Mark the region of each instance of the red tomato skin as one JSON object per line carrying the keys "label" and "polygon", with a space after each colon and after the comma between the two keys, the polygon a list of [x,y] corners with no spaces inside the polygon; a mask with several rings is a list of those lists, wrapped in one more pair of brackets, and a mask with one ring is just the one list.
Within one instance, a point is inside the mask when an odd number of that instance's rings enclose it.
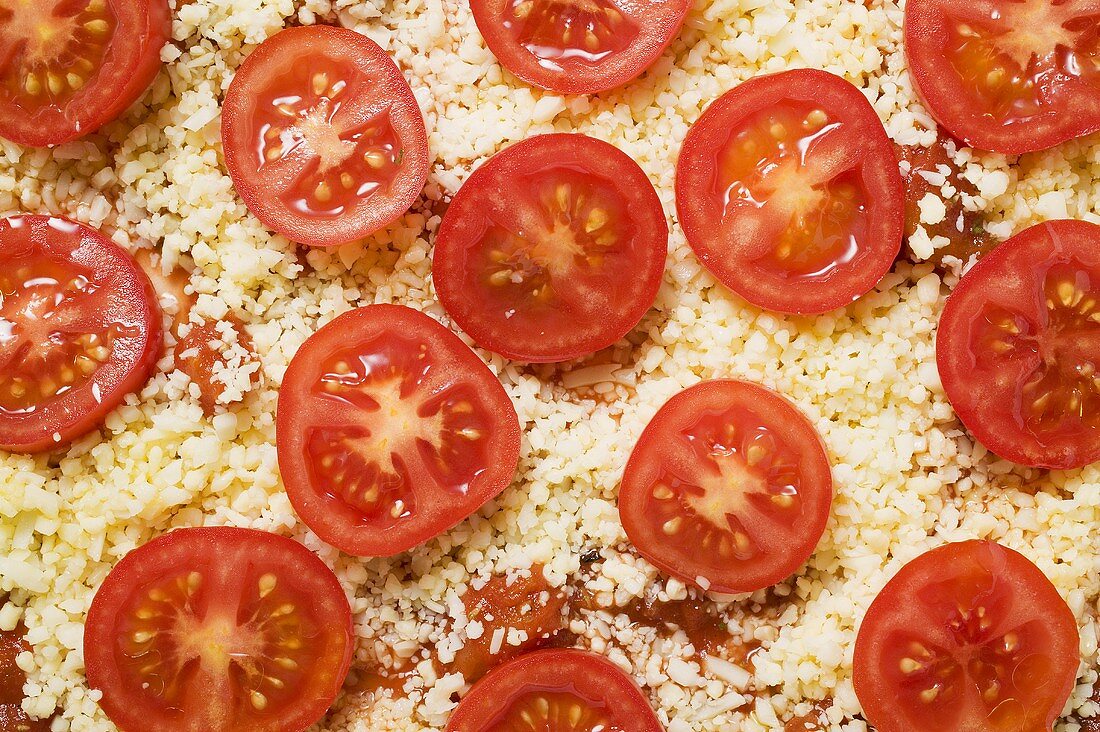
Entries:
{"label": "red tomato skin", "polygon": [[[1017,155],[1049,149],[1070,140],[1100,131],[1100,89],[1096,94],[1091,105],[1083,105],[1059,114],[1049,113],[1038,121],[1008,125],[996,124],[978,109],[961,112],[949,100],[973,98],[972,94],[956,83],[952,73],[944,69],[944,47],[947,28],[938,7],[944,0],[912,0],[906,4],[904,26],[904,46],[909,67],[918,96],[939,124],[943,125],[952,136],[974,149]],[[940,95],[948,100],[940,103]]]}
{"label": "red tomato skin", "polygon": [[[901,250],[904,231],[904,187],[893,146],[879,118],[865,96],[854,85],[828,72],[809,68],[750,78],[712,103],[689,131],[681,150],[676,173],[676,200],[680,222],[697,257],[720,282],[750,303],[762,309],[792,314],[822,314],[848,305],[873,289],[890,270]],[[866,193],[874,198],[868,240],[863,246],[872,250],[837,270],[837,274],[821,282],[793,282],[773,279],[740,258],[712,247],[710,233],[722,215],[711,202],[702,199],[697,187],[713,174],[707,161],[725,138],[717,139],[739,121],[788,99],[816,104],[863,129],[864,168],[870,169],[876,185]]]}
{"label": "red tomato skin", "polygon": [[[139,391],[154,373],[163,345],[163,317],[152,284],[132,256],[100,232],[78,223],[59,217],[36,215],[20,215],[0,221],[0,240],[16,223],[30,228],[30,246],[39,247],[62,260],[72,260],[91,269],[109,260],[114,271],[120,272],[128,284],[117,293],[116,301],[140,303],[140,326],[145,336],[141,346],[130,354],[132,363],[127,373],[120,377],[115,369],[102,369],[109,372],[94,381],[100,388],[100,398],[84,400],[95,404],[91,408],[79,410],[58,401],[37,410],[33,420],[10,416],[0,418],[0,449],[21,453],[39,453],[64,449],[72,442],[98,428],[107,415],[121,404],[126,395]],[[79,231],[79,243],[73,246],[50,235],[55,226],[72,227]]]}
{"label": "red tomato skin", "polygon": [[[989,540],[971,540],[947,544],[927,552],[906,564],[886,585],[870,606],[859,627],[854,653],[854,688],[868,722],[879,732],[943,732],[938,729],[916,729],[897,717],[898,701],[882,685],[882,675],[876,671],[879,652],[877,641],[871,634],[878,625],[888,625],[891,615],[901,607],[912,603],[915,588],[923,587],[928,577],[941,578],[944,573],[967,562],[978,562],[996,572],[1017,574],[1025,578],[1029,596],[1024,599],[1027,608],[1042,607],[1034,612],[1056,629],[1053,636],[1064,644],[1059,650],[1073,660],[1063,661],[1060,678],[1055,679],[1061,703],[1051,706],[1041,730],[1050,731],[1075,686],[1078,664],[1079,633],[1075,617],[1050,580],[1028,559],[1014,550]],[[988,732],[993,728],[981,724],[960,728],[955,732]]]}
{"label": "red tomato skin", "polygon": [[548,649],[527,654],[494,669],[471,689],[450,718],[445,732],[485,732],[493,714],[502,711],[507,703],[532,687],[562,687],[571,686],[592,696],[600,695],[610,709],[619,716],[617,722],[627,721],[630,732],[664,732],[663,727],[653,711],[648,700],[632,679],[607,659],[594,653],[572,649]]}
{"label": "red tomato skin", "polygon": [[[300,244],[321,247],[336,246],[367,237],[388,226],[407,212],[420,196],[427,181],[430,164],[427,132],[419,105],[405,77],[390,56],[372,40],[352,30],[329,26],[288,27],[264,42],[249,55],[234,76],[223,106],[222,135],[226,166],[239,195],[249,210],[267,227]],[[380,83],[391,100],[390,110],[400,121],[396,124],[403,148],[402,170],[408,176],[393,185],[398,189],[388,201],[378,202],[354,216],[341,216],[323,220],[293,213],[280,203],[267,201],[271,196],[270,183],[260,178],[256,169],[250,136],[255,91],[282,66],[281,59],[286,52],[298,52],[299,56],[318,52],[318,46],[331,51],[340,51],[355,59],[357,67],[371,77],[384,76]]]}
{"label": "red tomato skin", "polygon": [[[244,552],[246,543],[253,553],[274,552],[293,555],[295,563],[314,581],[325,583],[328,595],[338,593],[343,605],[338,616],[329,619],[346,641],[342,659],[333,670],[323,698],[302,701],[302,711],[295,719],[279,720],[275,723],[234,728],[232,732],[295,732],[317,722],[340,692],[351,665],[355,644],[355,638],[350,606],[342,587],[331,569],[313,553],[292,539],[265,531],[227,526],[176,529],[132,550],[118,562],[96,592],[85,623],[84,654],[89,688],[104,692],[98,704],[122,732],[176,732],[184,728],[155,716],[154,712],[144,713],[134,700],[113,697],[109,690],[125,690],[125,682],[114,659],[113,634],[121,609],[136,589],[128,583],[130,577],[144,577],[143,564],[149,556],[159,561],[184,561],[197,550],[228,559],[226,552]],[[204,732],[229,732],[228,728],[224,730],[204,730]],[[160,568],[169,569],[179,565],[167,564]]]}
{"label": "red tomato skin", "polygon": [[[519,463],[521,428],[511,399],[490,369],[454,334],[432,318],[418,311],[399,305],[377,304],[358,308],[343,314],[324,326],[310,337],[291,361],[282,383],[277,414],[277,446],[280,470],[290,500],[299,516],[321,539],[349,554],[362,557],[393,556],[409,550],[456,526],[508,487]],[[310,482],[308,468],[303,457],[306,439],[298,416],[309,408],[301,394],[314,379],[319,364],[334,350],[352,345],[364,333],[387,332],[427,332],[435,342],[456,356],[456,366],[479,374],[478,382],[485,386],[481,396],[495,418],[494,425],[500,432],[500,448],[495,454],[495,460],[470,488],[467,501],[458,512],[439,506],[433,508],[435,515],[416,521],[415,527],[377,531],[369,527],[356,527],[350,512],[341,519],[317,495]]]}
{"label": "red tomato skin", "polygon": [[[578,59],[558,59],[559,70],[547,69],[533,53],[516,42],[502,26],[501,12],[512,0],[472,0],[471,5],[475,21],[487,44],[502,66],[524,82],[542,89],[567,95],[591,95],[611,90],[635,80],[650,68],[676,38],[692,6],[690,0],[666,0],[662,3],[649,0],[629,5],[671,6],[656,19],[645,19],[641,39],[625,50],[613,53],[611,57],[594,66]],[[612,4],[620,8],[629,4],[620,0]]]}
{"label": "red tomato skin", "polygon": [[163,66],[160,55],[163,47],[171,38],[171,10],[167,0],[110,0],[111,6],[131,15],[144,30],[135,30],[141,36],[141,46],[133,54],[134,58],[122,64],[128,79],[110,101],[98,100],[85,119],[71,119],[66,114],[55,114],[46,119],[26,119],[8,120],[0,113],[0,136],[22,145],[32,147],[51,147],[82,138],[95,132],[118,117],[143,96],[153,83]]}
{"label": "red tomato skin", "polygon": [[[668,226],[660,200],[649,179],[633,159],[609,143],[579,134],[549,134],[529,138],[503,150],[474,172],[455,195],[441,226],[433,256],[433,278],[441,304],[458,326],[480,346],[510,359],[528,363],[552,363],[576,359],[613,345],[636,327],[655,302],[662,280],[667,252]],[[625,181],[636,199],[630,210],[643,231],[653,230],[652,235],[640,235],[652,240],[639,272],[631,273],[631,279],[638,284],[638,295],[618,312],[606,312],[598,321],[598,333],[591,332],[555,345],[546,333],[530,328],[528,322],[507,331],[488,318],[478,315],[484,301],[470,297],[464,282],[471,246],[482,223],[475,220],[479,207],[474,204],[481,188],[495,184],[498,169],[506,172],[500,178],[513,178],[517,171],[528,170],[550,159],[558,162],[568,157],[570,163],[580,166],[594,166],[598,174]],[[541,340],[550,346],[531,344],[530,332],[536,332]]]}
{"label": "red tomato skin", "polygon": [[[823,534],[829,519],[833,496],[832,474],[826,447],[818,432],[800,410],[780,394],[760,385],[736,380],[715,380],[701,382],[677,394],[662,406],[643,432],[627,463],[619,493],[619,512],[625,531],[640,554],[664,572],[697,587],[701,576],[707,579],[707,590],[728,594],[751,592],[774,585],[798,571],[812,555]],[[713,570],[701,564],[690,568],[668,548],[650,545],[646,519],[649,514],[651,483],[646,479],[653,471],[648,468],[665,432],[673,426],[688,422],[687,415],[696,418],[704,412],[728,408],[733,406],[743,406],[767,416],[764,421],[773,425],[784,424],[791,431],[786,440],[788,446],[793,439],[805,441],[807,445],[801,456],[805,465],[809,522],[800,536],[791,539],[791,552],[783,561],[768,564],[755,560],[730,567],[724,576],[717,576]]]}
{"label": "red tomato skin", "polygon": [[990,407],[1001,403],[998,395],[988,399],[973,399],[978,389],[972,382],[978,366],[969,345],[973,311],[965,305],[988,287],[986,280],[1007,282],[1006,287],[1023,279],[1012,272],[1031,272],[1049,251],[1049,261],[1070,261],[1071,256],[1060,252],[1072,252],[1072,258],[1090,265],[1094,271],[1100,271],[1100,226],[1086,222],[1073,220],[1061,220],[1034,225],[1001,244],[981,259],[965,274],[948,299],[938,325],[936,342],[937,364],[943,386],[948,398],[964,426],[987,448],[1000,457],[1022,465],[1058,470],[1076,469],[1100,460],[1100,443],[1091,429],[1077,439],[1048,445],[1007,419],[990,419]]}

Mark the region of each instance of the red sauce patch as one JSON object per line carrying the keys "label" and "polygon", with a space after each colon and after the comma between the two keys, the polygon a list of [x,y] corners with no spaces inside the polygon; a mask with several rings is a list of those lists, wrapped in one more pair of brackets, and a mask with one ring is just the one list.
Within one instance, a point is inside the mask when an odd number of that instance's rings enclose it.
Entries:
{"label": "red sauce patch", "polygon": [[906,190],[905,211],[905,237],[911,236],[921,224],[919,203],[929,192],[942,199],[942,185],[934,185],[924,175],[937,179],[943,174],[957,193],[944,201],[947,211],[944,220],[937,224],[924,226],[930,238],[943,235],[951,244],[937,250],[933,258],[937,263],[947,256],[956,257],[965,262],[975,253],[982,254],[994,247],[997,240],[985,231],[983,218],[980,213],[965,210],[962,203],[962,195],[977,195],[977,188],[961,176],[960,171],[949,154],[946,141],[939,138],[931,147],[913,146],[895,146],[900,160],[908,163],[911,169],[903,175]]}
{"label": "red sauce patch", "polygon": [[47,732],[50,728],[50,720],[31,720],[21,708],[23,696],[23,686],[26,680],[25,674],[16,664],[16,658],[20,653],[31,650],[29,644],[25,641],[21,628],[14,631],[0,631],[0,732]]}
{"label": "red sauce patch", "polygon": [[[483,634],[476,639],[471,639],[457,652],[454,660],[447,665],[446,672],[457,672],[462,674],[467,683],[474,683],[495,666],[546,645],[564,626],[565,593],[560,588],[552,588],[545,579],[542,565],[533,565],[530,577],[518,578],[509,583],[507,577],[495,576],[479,591],[470,586],[463,598],[468,620],[480,622],[483,627]],[[525,632],[528,639],[519,646],[507,643],[507,636],[511,628]],[[497,653],[492,653],[493,638],[500,630],[506,636]]]}
{"label": "red sauce patch", "polygon": [[[221,348],[216,348],[211,344],[221,342],[223,335],[218,326],[218,321],[209,321],[201,325],[193,325],[187,335],[179,340],[173,351],[177,368],[183,371],[200,389],[200,403],[207,416],[212,415],[227,387],[223,382],[214,379],[216,363],[227,369],[229,364]],[[248,354],[247,362],[258,362],[250,336],[246,332],[243,322],[231,313],[223,322],[228,322],[237,334],[237,342]],[[259,384],[259,370],[250,376],[252,386]]]}

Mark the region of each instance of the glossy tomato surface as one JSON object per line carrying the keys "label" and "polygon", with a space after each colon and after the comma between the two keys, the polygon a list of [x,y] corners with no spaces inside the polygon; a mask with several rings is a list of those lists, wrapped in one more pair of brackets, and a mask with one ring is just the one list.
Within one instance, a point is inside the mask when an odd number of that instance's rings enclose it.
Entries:
{"label": "glossy tomato surface", "polygon": [[99,426],[106,414],[118,406],[126,395],[141,388],[153,372],[163,344],[161,313],[149,280],[128,253],[96,230],[61,218],[29,215],[0,220],[0,449],[23,452],[34,452],[59,448]]}
{"label": "glossy tomato surface", "polygon": [[461,702],[448,723],[447,732],[508,732],[531,729],[541,732],[662,732],[663,728],[645,697],[631,678],[608,660],[596,654],[577,650],[543,650],[523,656],[498,668],[476,684]]}
{"label": "glossy tomato surface", "polygon": [[676,395],[661,408],[643,432],[627,463],[619,494],[619,511],[625,530],[639,552],[664,571],[707,590],[723,593],[751,592],[774,584],[793,574],[811,556],[825,529],[832,502],[831,468],[821,439],[811,423],[788,400],[763,387],[740,380],[705,381]]}
{"label": "glossy tomato surface", "polygon": [[886,585],[870,607],[860,627],[855,648],[854,671],[855,690],[868,722],[880,732],[1037,732],[1051,730],[1074,686],[1080,660],[1078,630],[1072,611],[1040,570],[1021,554],[991,541],[968,541],[939,547],[911,561]]}
{"label": "glossy tomato surface", "polygon": [[133,550],[115,566],[95,595],[86,624],[84,650],[89,686],[102,692],[101,707],[122,732],[299,732],[319,720],[336,697],[348,671],[354,645],[349,603],[335,575],[320,559],[294,540],[265,532],[229,527],[179,529]]}
{"label": "glossy tomato surface", "polygon": [[25,145],[39,146],[56,145],[87,135],[116,118],[148,89],[162,66],[160,52],[170,35],[170,13],[167,0],[19,0],[0,4],[0,136]]}
{"label": "glossy tomato surface", "polygon": [[849,304],[874,288],[890,268],[901,248],[904,219],[904,189],[893,147],[877,115],[863,94],[849,82],[826,72],[804,69],[750,79],[715,101],[688,132],[677,166],[676,195],[680,220],[691,245],[702,262],[724,284],[750,303],[765,309],[791,313],[821,313]]}
{"label": "glossy tomato surface", "polygon": [[532,138],[503,150],[474,172],[453,199],[439,231],[433,261],[433,277],[441,302],[460,327],[481,346],[512,359],[531,362],[553,362],[579,357],[612,345],[634,328],[653,304],[659,288],[667,251],[668,229],[660,201],[648,177],[630,157],[608,143],[581,135],[553,134]]}
{"label": "glossy tomato surface", "polygon": [[1100,226],[1082,221],[1055,221],[1029,228],[996,248],[968,272],[948,299],[940,320],[937,337],[937,361],[945,392],[963,424],[989,449],[1007,460],[1038,467],[1070,469],[1100,460],[1100,271]]}
{"label": "glossy tomato surface", "polygon": [[429,162],[427,137],[422,113],[404,76],[385,51],[367,37],[347,29],[325,26],[287,28],[268,39],[247,58],[234,77],[223,106],[222,135],[227,167],[237,190],[247,207],[267,226],[297,242],[322,246],[338,245],[370,235],[403,215],[420,195],[426,181]]}
{"label": "glossy tomato surface", "polygon": [[427,315],[403,306],[374,305],[358,308],[333,320],[309,338],[292,360],[282,383],[278,407],[277,438],[280,470],[289,496],[300,517],[324,540],[350,554],[362,556],[389,556],[408,550],[455,526],[508,486],[518,465],[520,438],[519,420],[506,392],[490,369],[456,336]]}
{"label": "glossy tomato surface", "polygon": [[475,20],[487,44],[502,65],[525,82],[541,88],[567,94],[593,94],[620,86],[639,76],[654,63],[677,35],[692,4],[690,0],[471,0]]}
{"label": "glossy tomato surface", "polygon": [[1012,154],[1041,150],[1100,129],[1100,3],[1095,0],[911,0],[905,7],[905,49],[917,90],[937,121],[972,147]]}

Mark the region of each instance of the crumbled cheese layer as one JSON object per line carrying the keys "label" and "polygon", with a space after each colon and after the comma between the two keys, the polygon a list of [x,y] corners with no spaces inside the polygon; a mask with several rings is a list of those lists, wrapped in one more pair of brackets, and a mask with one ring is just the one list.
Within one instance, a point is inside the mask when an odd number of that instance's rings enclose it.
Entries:
{"label": "crumbled cheese layer", "polygon": [[[668,731],[781,729],[783,721],[825,698],[831,730],[866,731],[849,679],[857,623],[880,587],[909,559],[945,541],[987,536],[1024,552],[1052,579],[1080,621],[1082,659],[1097,658],[1100,468],[1048,474],[1000,462],[965,434],[945,400],[933,359],[935,322],[962,263],[942,278],[929,263],[937,242],[915,236],[910,256],[876,291],[847,309],[813,319],[762,313],[732,295],[700,268],[676,222],[672,182],[680,141],[710,100],[755,74],[811,65],[845,76],[863,89],[899,145],[931,144],[935,123],[915,99],[901,47],[902,9],[892,0],[699,0],[672,48],[637,82],[597,98],[562,98],[527,87],[499,67],[481,40],[465,0],[194,0],[179,5],[165,70],[142,102],[99,134],[46,152],[0,142],[0,213],[57,212],[106,229],[124,246],[161,248],[164,265],[192,267],[197,313],[203,319],[241,313],[264,366],[260,386],[244,395],[248,379],[220,373],[244,398],[214,419],[206,418],[187,379],[166,356],[160,374],[107,420],[105,427],[58,458],[0,455],[0,567],[0,630],[25,622],[34,651],[19,660],[28,673],[26,711],[43,717],[59,709],[55,731],[113,731],[83,678],[82,623],[95,589],[115,563],[134,547],[173,527],[230,524],[281,532],[303,541],[334,568],[354,602],[361,670],[419,664],[400,694],[347,694],[320,729],[335,732],[439,730],[466,681],[456,674],[437,675],[425,648],[445,656],[483,629],[465,621],[459,596],[491,573],[523,571],[540,562],[552,584],[563,585],[580,570],[582,553],[602,549],[598,570],[583,574],[585,589],[609,607],[652,593],[680,599],[686,590],[631,553],[616,513],[616,484],[635,440],[663,400],[703,378],[732,376],[755,380],[788,394],[818,427],[834,460],[837,496],[828,530],[805,571],[776,590],[788,601],[774,622],[745,619],[739,632],[764,646],[747,667],[721,659],[701,663],[686,638],[630,627],[611,609],[576,617],[569,630],[643,682]],[[279,482],[273,421],[278,384],[289,361],[308,334],[344,311],[371,302],[400,302],[448,322],[434,295],[429,267],[439,208],[478,164],[512,142],[550,131],[580,131],[612,142],[635,158],[655,183],[673,225],[665,280],[655,307],[610,360],[528,369],[480,351],[505,385],[525,426],[524,455],[514,486],[469,520],[406,556],[365,561],[339,555],[299,523]],[[255,45],[290,22],[344,23],[383,44],[406,72],[426,116],[435,165],[424,197],[399,223],[369,240],[330,250],[301,250],[263,228],[235,195],[221,160],[218,107],[235,69]],[[961,149],[956,160],[980,194],[967,204],[986,213],[993,232],[1004,237],[1038,220],[1070,216],[1100,221],[1100,140],[1094,137],[1015,160]],[[1086,663],[1068,710],[1090,715],[1095,670]],[[925,224],[941,222],[945,205],[933,195],[919,205]],[[732,611],[753,600],[720,598]],[[503,633],[498,645],[524,642]]]}

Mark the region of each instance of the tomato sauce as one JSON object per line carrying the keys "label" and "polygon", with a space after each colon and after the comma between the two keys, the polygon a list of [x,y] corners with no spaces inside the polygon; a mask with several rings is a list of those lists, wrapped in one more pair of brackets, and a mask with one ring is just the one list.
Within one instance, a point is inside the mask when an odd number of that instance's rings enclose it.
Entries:
{"label": "tomato sauce", "polygon": [[23,636],[22,628],[15,631],[0,631],[0,732],[47,732],[50,728],[50,720],[31,720],[21,708],[23,697],[23,686],[26,681],[25,673],[16,665],[16,658],[20,653],[31,650]]}
{"label": "tomato sauce", "polygon": [[938,264],[949,255],[965,262],[974,254],[983,254],[993,248],[997,242],[985,229],[981,212],[968,211],[962,205],[962,195],[977,195],[977,188],[961,176],[960,171],[949,154],[945,139],[939,138],[931,147],[913,146],[895,146],[900,160],[909,164],[909,171],[904,174],[905,190],[905,236],[910,238],[921,224],[919,203],[929,192],[942,198],[941,185],[933,185],[922,173],[932,176],[942,175],[944,166],[949,170],[946,175],[947,183],[957,191],[956,195],[944,201],[947,211],[943,222],[924,226],[930,238],[941,236],[949,240],[950,244],[936,251],[932,260]]}
{"label": "tomato sauce", "polygon": [[[211,346],[211,341],[219,341],[224,337],[218,326],[218,321],[208,321],[202,325],[193,325],[185,338],[181,338],[173,350],[176,364],[200,389],[199,402],[207,416],[212,415],[227,387],[224,383],[214,380],[215,368],[219,362],[224,369],[230,366],[222,351]],[[249,361],[258,361],[252,342],[242,321],[235,314],[229,314],[226,319],[237,333],[237,344],[247,352]],[[251,386],[257,386],[260,378],[258,369],[250,375]]]}
{"label": "tomato sauce", "polygon": [[[468,683],[473,683],[497,665],[544,646],[564,628],[565,618],[563,611],[567,595],[562,589],[551,587],[544,577],[542,565],[532,565],[530,576],[514,579],[510,584],[505,576],[495,576],[481,589],[469,588],[463,598],[468,621],[481,623],[483,631],[477,639],[469,639],[457,653],[453,661],[446,665],[445,672],[460,672]],[[526,640],[519,645],[507,643],[507,634],[513,629],[526,633]],[[495,636],[499,647],[494,654]]]}

